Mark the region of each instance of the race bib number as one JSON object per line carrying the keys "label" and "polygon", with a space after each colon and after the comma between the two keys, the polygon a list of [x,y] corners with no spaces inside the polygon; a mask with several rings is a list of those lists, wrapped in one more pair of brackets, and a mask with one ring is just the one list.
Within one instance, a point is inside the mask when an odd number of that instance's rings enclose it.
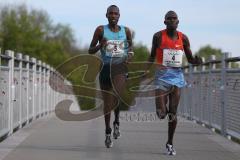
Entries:
{"label": "race bib number", "polygon": [[163,52],[163,64],[164,66],[175,67],[181,67],[182,65],[182,60],[184,52],[182,50],[168,49],[164,49]]}
{"label": "race bib number", "polygon": [[125,53],[124,49],[125,47],[124,40],[109,40],[107,41],[106,52],[106,56],[113,57],[123,57]]}

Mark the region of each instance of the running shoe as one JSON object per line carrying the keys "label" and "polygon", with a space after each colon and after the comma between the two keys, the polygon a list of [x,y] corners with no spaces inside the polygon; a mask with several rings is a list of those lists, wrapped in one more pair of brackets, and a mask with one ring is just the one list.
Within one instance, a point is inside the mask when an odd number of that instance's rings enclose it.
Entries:
{"label": "running shoe", "polygon": [[174,155],[172,156],[176,155],[176,152],[174,148],[173,149],[173,145],[167,144],[166,143],[167,154],[170,155]]}
{"label": "running shoe", "polygon": [[111,139],[111,134],[106,134],[105,145],[107,148],[111,148],[113,145],[113,143]]}
{"label": "running shoe", "polygon": [[120,135],[119,125],[116,123],[114,123],[113,126],[114,129],[113,134],[114,139],[116,139],[120,138],[121,134]]}

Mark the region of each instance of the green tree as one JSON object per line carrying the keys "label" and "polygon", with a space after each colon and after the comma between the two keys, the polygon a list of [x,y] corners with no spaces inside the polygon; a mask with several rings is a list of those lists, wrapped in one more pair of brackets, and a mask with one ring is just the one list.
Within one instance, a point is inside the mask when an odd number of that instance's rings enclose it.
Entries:
{"label": "green tree", "polygon": [[137,43],[139,44],[134,45],[133,51],[134,49],[135,54],[133,58],[133,61],[147,61],[149,55],[149,51],[147,47],[146,46],[141,44],[142,43]]}
{"label": "green tree", "polygon": [[3,50],[9,49],[17,52],[21,52],[37,58],[51,65],[56,66],[72,55],[73,49],[75,49],[75,41],[72,29],[68,25],[60,24],[53,24],[49,16],[45,11],[36,9],[28,10],[25,5],[20,5],[18,6],[5,6],[1,7],[0,16],[0,44]]}
{"label": "green tree", "polygon": [[[201,57],[204,57],[206,61],[209,61],[211,56],[211,55],[215,55],[216,56],[216,60],[221,60],[223,54],[222,50],[217,48],[213,48],[212,46],[208,45],[205,46],[200,48],[195,54]],[[239,67],[238,63],[231,63],[231,67],[234,68],[235,68]],[[221,66],[221,64],[217,64],[217,68],[220,68]]]}
{"label": "green tree", "polygon": [[204,57],[206,61],[210,60],[211,55],[215,55],[216,57],[216,59],[221,59],[222,55],[222,53],[221,49],[214,48],[209,45],[202,47],[194,54],[200,56],[200,57]]}
{"label": "green tree", "polygon": [[[26,54],[41,60],[54,67],[58,66],[70,57],[74,55],[78,54],[82,51],[75,46],[75,40],[73,31],[69,25],[59,24],[53,24],[48,14],[44,10],[29,9],[24,5],[10,5],[6,6],[0,6],[0,44],[2,51],[7,50],[11,50],[25,54]],[[73,84],[79,84],[80,82],[81,72],[69,78]]]}

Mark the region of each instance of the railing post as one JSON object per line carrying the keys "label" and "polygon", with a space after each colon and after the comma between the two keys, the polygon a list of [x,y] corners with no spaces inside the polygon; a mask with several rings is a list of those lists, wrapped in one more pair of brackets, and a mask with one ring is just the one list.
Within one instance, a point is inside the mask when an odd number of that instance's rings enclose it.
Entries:
{"label": "railing post", "polygon": [[36,86],[35,88],[36,78],[36,58],[31,57],[30,59],[31,65],[32,78],[31,76],[32,83],[31,81],[32,85],[31,83],[32,87],[31,85],[32,88],[29,88],[33,91],[31,93],[32,113],[32,117],[33,115],[32,119],[34,120],[36,117],[36,110],[35,112],[36,108],[35,103],[36,99],[35,94]]}
{"label": "railing post", "polygon": [[49,114],[49,109],[50,111],[49,106],[50,105],[49,102],[50,98],[49,89],[49,74],[50,70],[49,65],[46,65],[46,71],[45,76],[46,80],[45,78],[46,92],[46,102],[47,114]]}
{"label": "railing post", "polygon": [[11,59],[9,59],[8,63],[9,71],[8,82],[9,80],[8,93],[8,112],[9,110],[8,115],[8,123],[9,133],[8,133],[9,135],[13,133],[13,84],[14,86],[13,82],[13,78],[14,66],[14,52],[9,50],[7,50],[6,53],[7,56],[11,57]]}
{"label": "railing post", "polygon": [[42,95],[41,97],[42,93],[42,64],[41,60],[39,60],[37,61],[38,71],[38,105],[39,117],[41,117],[43,109],[42,108]]}
{"label": "railing post", "polygon": [[44,61],[42,64],[42,98],[43,112],[43,117],[46,113],[46,82],[45,84],[46,76],[45,78],[46,70],[46,64]]}
{"label": "railing post", "polygon": [[[201,65],[201,71],[206,71],[206,66],[205,65]],[[202,62],[205,63],[205,61],[206,61],[204,57],[202,57]]]}
{"label": "railing post", "polygon": [[58,94],[57,89],[58,85],[57,78],[57,73],[55,69],[54,70],[53,72],[54,84],[51,84],[54,86],[53,95],[54,99],[54,103],[53,110],[55,110],[55,107],[57,103],[57,92]]}
{"label": "railing post", "polygon": [[51,86],[50,85],[53,74],[53,70],[51,66],[50,65],[49,72],[49,84],[48,82],[50,93],[50,105],[49,103],[50,107],[50,111],[52,111],[52,110],[53,106],[52,108],[53,104],[53,90]]}
{"label": "railing post", "polygon": [[41,93],[40,95],[41,91],[41,86],[40,88],[41,84],[41,75],[40,77],[41,71],[40,72],[41,68],[41,61],[39,60],[37,60],[36,69],[36,84],[35,82],[36,90],[36,99],[35,97],[36,105],[36,111],[37,109],[36,114],[37,118],[39,118],[41,114],[41,106],[40,108],[41,102]]}
{"label": "railing post", "polygon": [[227,135],[226,130],[226,93],[225,95],[226,89],[226,71],[228,66],[226,62],[227,61],[225,61],[229,54],[225,52],[222,56],[222,60],[221,65],[222,65],[221,70],[221,82],[220,91],[221,99],[220,97],[221,101],[221,133],[224,137],[225,136]]}
{"label": "railing post", "polygon": [[[51,92],[51,111],[54,111],[55,102],[54,95],[54,90],[51,86],[50,88]],[[52,83],[51,80],[52,79],[54,78],[54,69],[55,68],[51,67],[50,77],[51,77],[49,84],[49,86],[51,82]],[[52,84],[51,84],[51,85],[52,85]]]}
{"label": "railing post", "polygon": [[191,96],[192,98],[193,90],[192,86],[193,84],[193,68],[192,64],[189,64],[189,79],[190,83],[189,90],[190,88],[190,93],[188,97],[189,99],[189,119],[192,120],[193,119],[192,112],[192,108],[193,102]]}
{"label": "railing post", "polygon": [[[188,113],[188,102],[187,104],[188,95],[184,93],[190,89],[189,86],[191,85],[187,84],[187,85],[183,92],[184,97],[183,100],[183,105],[184,109],[183,107],[183,113],[184,117],[189,116],[187,115]],[[185,67],[184,70],[185,75],[188,75],[188,80],[189,78],[189,68],[187,67]],[[188,62],[185,62],[185,66],[188,66]]]}
{"label": "railing post", "polygon": [[[203,76],[203,71],[204,73],[206,68],[205,65],[201,65],[200,68],[200,74],[199,81],[200,79],[199,84],[199,97],[198,106],[200,109],[200,110],[199,114],[200,112],[199,119],[202,123],[204,119],[204,111],[205,109],[203,108],[207,107],[203,105],[205,104],[202,103],[204,99],[204,96],[207,96],[203,94],[204,92],[203,93],[204,83],[205,83],[202,77],[203,77],[202,74]],[[205,62],[205,58],[203,56],[202,59],[203,63]]]}
{"label": "railing post", "polygon": [[19,67],[18,65],[19,69],[19,90],[18,92],[19,96],[18,94],[19,100],[18,98],[19,104],[18,102],[19,107],[18,105],[19,109],[19,119],[20,125],[19,123],[19,128],[22,128],[22,93],[21,95],[22,89],[22,82],[21,84],[22,78],[22,55],[21,53],[17,53],[16,56],[16,57],[19,61]]}
{"label": "railing post", "polygon": [[212,71],[216,69],[216,65],[211,62],[212,61],[216,60],[216,56],[215,55],[211,55],[210,59],[209,68],[209,75],[207,76],[209,76],[208,80],[209,79],[208,83],[209,83],[208,98],[208,109],[209,115],[208,114],[209,118],[208,116],[209,121],[209,125],[212,126],[212,94],[213,90],[212,81]]}
{"label": "railing post", "polygon": [[[234,64],[230,61],[229,63],[228,61],[226,65],[228,69],[232,68],[232,64]],[[227,54],[227,57],[225,58],[227,58],[231,57],[231,53],[229,52],[225,53]]]}
{"label": "railing post", "polygon": [[47,63],[45,66],[45,92],[46,98],[45,102],[46,108],[46,113],[48,116],[49,111],[48,113],[49,109],[49,102],[48,104],[49,99],[48,84],[48,74],[49,70],[48,65]]}
{"label": "railing post", "polygon": [[29,121],[29,56],[28,55],[24,55],[24,60],[26,64],[26,87],[27,85],[26,90],[26,95],[27,99],[26,97],[26,102],[27,116],[27,121],[26,122],[28,125]]}

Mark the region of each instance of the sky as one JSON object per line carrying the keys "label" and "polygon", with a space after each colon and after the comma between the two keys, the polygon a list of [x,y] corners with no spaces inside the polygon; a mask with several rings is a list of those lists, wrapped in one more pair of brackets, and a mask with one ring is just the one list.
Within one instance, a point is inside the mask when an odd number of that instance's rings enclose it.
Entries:
{"label": "sky", "polygon": [[134,41],[136,43],[141,43],[145,45],[150,49],[152,41],[152,37],[154,33],[165,28],[164,22],[164,16],[168,10],[174,10],[178,15],[180,23],[178,29],[180,31],[187,35],[190,41],[193,53],[199,50],[199,48],[209,44],[213,47],[222,49],[223,52],[230,52],[232,57],[240,56],[240,0],[161,0],[0,0],[0,5],[7,4],[20,3],[24,2],[29,8],[40,9],[47,11],[54,23],[61,23],[70,25],[74,32],[78,47],[88,47],[91,41],[94,32],[97,26],[107,24],[108,22],[105,16],[106,10],[109,5],[116,4],[120,9],[120,17],[119,24],[124,25],[134,30],[136,34]]}

